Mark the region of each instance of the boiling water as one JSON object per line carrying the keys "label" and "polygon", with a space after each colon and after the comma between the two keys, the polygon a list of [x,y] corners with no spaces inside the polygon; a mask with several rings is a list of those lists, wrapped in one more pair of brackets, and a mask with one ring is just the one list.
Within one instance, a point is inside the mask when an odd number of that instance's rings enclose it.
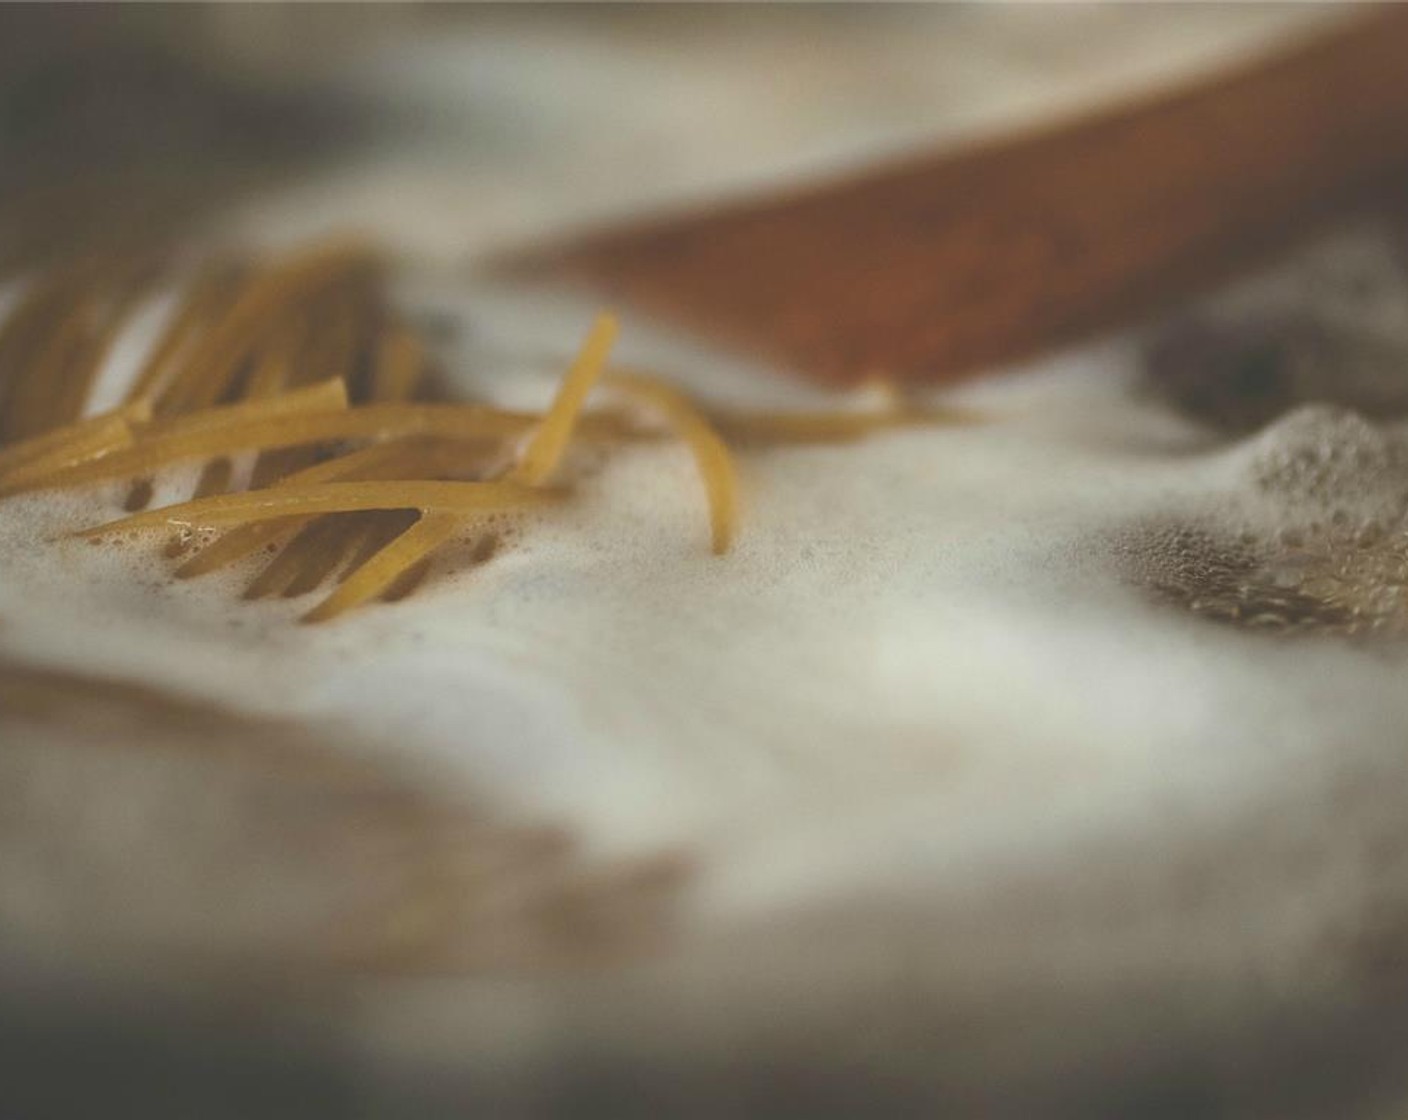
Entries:
{"label": "boiling water", "polygon": [[[838,1053],[917,1067],[960,1086],[1121,1063],[1129,1071],[1246,1053],[1237,1039],[1390,1004],[1408,912],[1408,828],[1401,823],[1408,707],[1408,430],[1401,419],[1408,350],[1408,283],[1381,229],[1348,232],[1177,322],[1014,369],[941,399],[974,410],[981,423],[885,432],[853,444],[744,451],[742,531],[729,556],[710,555],[703,495],[687,450],[669,442],[623,446],[585,463],[565,505],[512,523],[492,560],[472,566],[473,535],[438,554],[427,582],[404,603],[371,606],[320,628],[296,625],[306,601],[241,601],[247,570],[178,583],[159,534],[89,545],[66,534],[120,514],[125,486],[8,499],[0,517],[0,654],[23,663],[147,684],[242,714],[336,734],[353,753],[410,774],[451,803],[491,804],[503,819],[561,827],[601,866],[677,854],[690,869],[672,902],[676,930],[647,962],[591,977],[365,985],[342,1026],[377,1048],[443,1054],[449,1063],[539,1073],[589,1041],[609,1053]],[[573,299],[424,274],[405,278],[404,305],[447,330],[445,365],[464,390],[512,406],[543,405],[595,308]],[[865,396],[831,397],[626,319],[620,358],[656,368],[707,399],[764,407],[869,408]],[[162,319],[155,304],[118,348],[102,392],[114,394]],[[1207,391],[1204,370],[1248,367],[1257,405]],[[263,232],[275,241],[315,208],[290,197],[265,208]],[[358,212],[357,181],[322,185],[332,212]],[[171,471],[156,500],[188,495],[194,477]],[[884,1044],[857,1037],[856,1021],[876,1024]]]}
{"label": "boiling water", "polygon": [[[978,424],[887,432],[854,444],[743,452],[744,517],[734,552],[710,555],[703,497],[688,451],[671,443],[621,446],[591,465],[566,505],[517,522],[492,561],[467,565],[473,536],[437,557],[429,580],[406,602],[369,607],[323,627],[298,626],[303,600],[247,603],[238,596],[247,572],[175,582],[161,533],[93,545],[64,534],[121,514],[124,486],[10,499],[0,526],[0,651],[26,662],[145,683],[255,715],[355,733],[356,750],[432,781],[445,797],[495,805],[509,819],[564,827],[602,863],[681,853],[690,863],[680,968],[753,929],[808,929],[817,913],[858,915],[878,947],[898,938],[885,915],[919,908],[931,949],[904,948],[905,969],[946,989],[954,969],[1082,976],[1106,952],[1123,963],[1094,987],[1131,983],[1211,994],[1231,975],[1241,1008],[1312,997],[1326,978],[1358,967],[1354,945],[1397,917],[1408,835],[1392,823],[1404,773],[1404,532],[1408,439],[1400,425],[1324,404],[1297,405],[1251,436],[1216,436],[1149,391],[1138,339],[1125,339],[1015,372],[952,397],[984,418]],[[543,404],[588,315],[561,299],[410,284],[407,303],[465,328],[446,359],[468,390],[516,405]],[[689,350],[639,324],[628,324],[622,357],[676,371],[695,391],[737,403],[814,405],[820,394]],[[790,970],[753,946],[730,963],[747,974],[754,959],[773,985]],[[853,977],[858,951],[848,944],[824,961],[836,984]],[[175,471],[160,484],[159,502],[186,494],[195,478]],[[1208,875],[1219,898],[1192,906],[1184,883]],[[1311,259],[1368,251],[1353,237]],[[827,400],[835,408],[868,408],[859,397]]]}

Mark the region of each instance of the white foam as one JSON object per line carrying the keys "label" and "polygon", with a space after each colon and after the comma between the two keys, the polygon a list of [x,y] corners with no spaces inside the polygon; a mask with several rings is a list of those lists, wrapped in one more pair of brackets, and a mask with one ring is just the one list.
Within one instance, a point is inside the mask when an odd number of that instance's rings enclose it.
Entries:
{"label": "white foam", "polygon": [[[124,486],[7,500],[0,509],[0,652],[153,685],[258,712],[361,727],[358,739],[506,817],[566,825],[600,853],[648,854],[679,847],[694,861],[682,973],[699,957],[707,986],[740,975],[749,991],[726,1008],[733,1027],[779,990],[769,1012],[805,1014],[806,995],[851,976],[870,981],[868,952],[895,964],[877,987],[906,1009],[915,991],[956,1014],[944,1039],[968,1037],[962,994],[982,1005],[1017,990],[1010,1020],[1027,1027],[1034,977],[1055,977],[1063,1037],[1100,991],[1122,1012],[1147,991],[1206,1010],[1338,974],[1355,936],[1393,910],[1391,852],[1402,847],[1393,781],[1408,705],[1401,657],[1324,638],[1288,644],[1218,626],[1147,598],[1108,544],[1142,524],[1186,521],[1265,537],[1304,506],[1258,479],[1309,444],[1364,444],[1362,427],[1302,414],[1226,447],[1135,390],[1139,356],[1130,338],[1036,361],[948,396],[989,416],[984,427],[898,431],[852,445],[749,452],[741,460],[747,500],[736,552],[710,556],[703,493],[686,451],[671,443],[614,450],[563,508],[521,522],[493,561],[471,569],[463,547],[444,550],[417,594],[313,629],[295,623],[310,600],[240,600],[250,569],[174,582],[159,534],[95,547],[61,534],[120,514]],[[879,34],[868,65],[808,69],[799,88],[833,92],[836,73],[852,86],[843,130],[825,97],[778,98],[774,69],[688,45],[691,73],[662,87],[675,48],[622,71],[615,50],[564,69],[552,48],[502,56],[535,64],[471,72],[448,45],[435,89],[482,81],[506,99],[488,117],[533,119],[511,152],[446,142],[441,130],[229,216],[228,227],[272,244],[353,220],[424,256],[449,261],[599,217],[830,168],[902,143],[1036,117],[1146,78],[1175,30],[1190,43],[1161,73],[1196,69],[1230,19],[1294,23],[1301,15],[1266,6],[1174,20],[1105,8],[1063,10],[1002,62],[947,25],[905,51],[913,77],[897,76]],[[437,274],[408,281],[403,296],[465,326],[447,367],[464,389],[514,405],[541,406],[596,309],[542,293],[476,287]],[[628,316],[620,353],[714,399],[772,407],[867,407],[714,355]],[[827,956],[793,990],[764,984],[808,946],[804,935],[721,968],[704,935],[786,927],[797,915],[827,907],[867,917],[876,900],[926,918],[900,935],[878,924],[860,952]],[[1307,258],[1337,324],[1400,341],[1408,320],[1392,297],[1368,307],[1357,294],[1390,257],[1370,236]],[[508,994],[475,1032],[442,1028],[456,1057],[486,1038],[516,1037],[548,1063],[575,1001],[556,990],[513,1034]],[[1106,68],[1086,66],[1080,20],[1152,20]],[[91,407],[115,398],[163,313],[155,304],[123,340]],[[1283,276],[1219,304],[1230,317],[1285,296]],[[682,105],[700,85],[757,110],[751,130],[716,105]],[[1034,903],[1031,929],[994,901],[1014,881]],[[434,990],[474,1011],[483,989],[435,980]],[[194,471],[164,476],[159,502],[189,495]],[[613,139],[563,123],[627,117]],[[403,1034],[424,1038],[424,1003],[415,997]],[[469,54],[489,59],[502,43],[490,27]],[[857,44],[840,36],[834,56],[857,62]],[[583,1034],[612,1027],[609,1007]],[[1402,438],[1374,425],[1368,443]],[[1359,476],[1332,476],[1339,497]]]}
{"label": "white foam", "polygon": [[[890,432],[852,445],[753,451],[741,457],[746,507],[736,550],[722,559],[708,553],[705,501],[688,451],[671,442],[614,449],[563,507],[524,521],[490,564],[466,568],[463,549],[440,556],[429,583],[403,604],[370,607],[322,628],[294,623],[307,601],[243,603],[236,592],[247,571],[178,583],[156,537],[98,546],[58,535],[120,514],[122,487],[11,499],[0,522],[0,649],[25,657],[204,695],[249,710],[355,723],[402,759],[529,816],[565,822],[604,852],[688,848],[702,863],[701,905],[719,921],[888,884],[896,891],[963,883],[997,860],[1040,866],[1081,835],[1143,841],[1184,810],[1239,803],[1332,739],[1369,755],[1386,748],[1405,710],[1395,666],[1329,642],[1287,649],[1195,621],[1141,598],[1101,550],[1108,532],[1163,514],[1225,517],[1253,492],[1249,465],[1266,442],[1204,454],[1204,436],[1129,392],[1134,351],[1121,339],[994,379],[964,396],[991,417],[985,425]],[[519,405],[545,402],[586,321],[586,309],[496,291],[491,298],[440,290],[436,305],[478,324],[448,361],[481,391]],[[735,369],[709,384],[706,360],[651,338],[643,356],[668,369],[676,356],[697,390],[774,405],[817,403],[818,392]],[[166,501],[190,489],[189,473],[163,480]],[[534,323],[533,346],[522,344],[519,321]]]}

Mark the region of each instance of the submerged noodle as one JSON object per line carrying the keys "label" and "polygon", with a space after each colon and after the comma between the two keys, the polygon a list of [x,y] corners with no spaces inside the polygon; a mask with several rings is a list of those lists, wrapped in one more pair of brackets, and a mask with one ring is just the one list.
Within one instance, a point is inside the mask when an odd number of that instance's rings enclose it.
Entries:
{"label": "submerged noodle", "polygon": [[460,522],[447,512],[426,513],[419,521],[377,552],[320,603],[302,617],[307,622],[326,621],[389,590],[407,571],[433,550],[452,537],[460,527]]}

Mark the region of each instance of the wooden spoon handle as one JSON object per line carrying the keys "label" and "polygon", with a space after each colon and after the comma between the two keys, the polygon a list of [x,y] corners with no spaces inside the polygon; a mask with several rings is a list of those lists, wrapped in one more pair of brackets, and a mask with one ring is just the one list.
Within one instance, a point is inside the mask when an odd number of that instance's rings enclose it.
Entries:
{"label": "wooden spoon handle", "polygon": [[1245,266],[1328,217],[1404,181],[1408,170],[1408,11],[1408,6],[1375,11],[1330,34],[1231,75],[1108,114],[975,148],[924,156],[830,184],[611,231],[518,257],[509,264],[520,275],[583,281],[665,318],[820,379],[844,383],[875,374],[916,381],[947,381],[1117,324]]}

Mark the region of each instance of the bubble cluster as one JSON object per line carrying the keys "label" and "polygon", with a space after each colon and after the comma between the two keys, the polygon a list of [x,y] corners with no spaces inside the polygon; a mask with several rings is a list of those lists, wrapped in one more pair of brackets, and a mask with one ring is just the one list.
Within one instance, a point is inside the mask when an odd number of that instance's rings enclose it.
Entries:
{"label": "bubble cluster", "polygon": [[1120,538],[1115,550],[1130,564],[1137,580],[1162,598],[1202,617],[1251,629],[1284,633],[1329,633],[1350,637],[1408,637],[1408,430],[1378,423],[1345,409],[1316,404],[1297,409],[1233,452],[1228,460],[1241,487],[1221,515],[1156,521]]}
{"label": "bubble cluster", "polygon": [[1136,529],[1118,534],[1115,551],[1132,581],[1198,616],[1260,631],[1408,638],[1408,315],[1408,268],[1381,228],[1343,230],[1262,276],[1254,277],[1157,330],[1143,350],[1142,388],[1203,429],[1239,439],[1204,463],[1213,473],[1212,484],[1177,511],[1144,516]]}

